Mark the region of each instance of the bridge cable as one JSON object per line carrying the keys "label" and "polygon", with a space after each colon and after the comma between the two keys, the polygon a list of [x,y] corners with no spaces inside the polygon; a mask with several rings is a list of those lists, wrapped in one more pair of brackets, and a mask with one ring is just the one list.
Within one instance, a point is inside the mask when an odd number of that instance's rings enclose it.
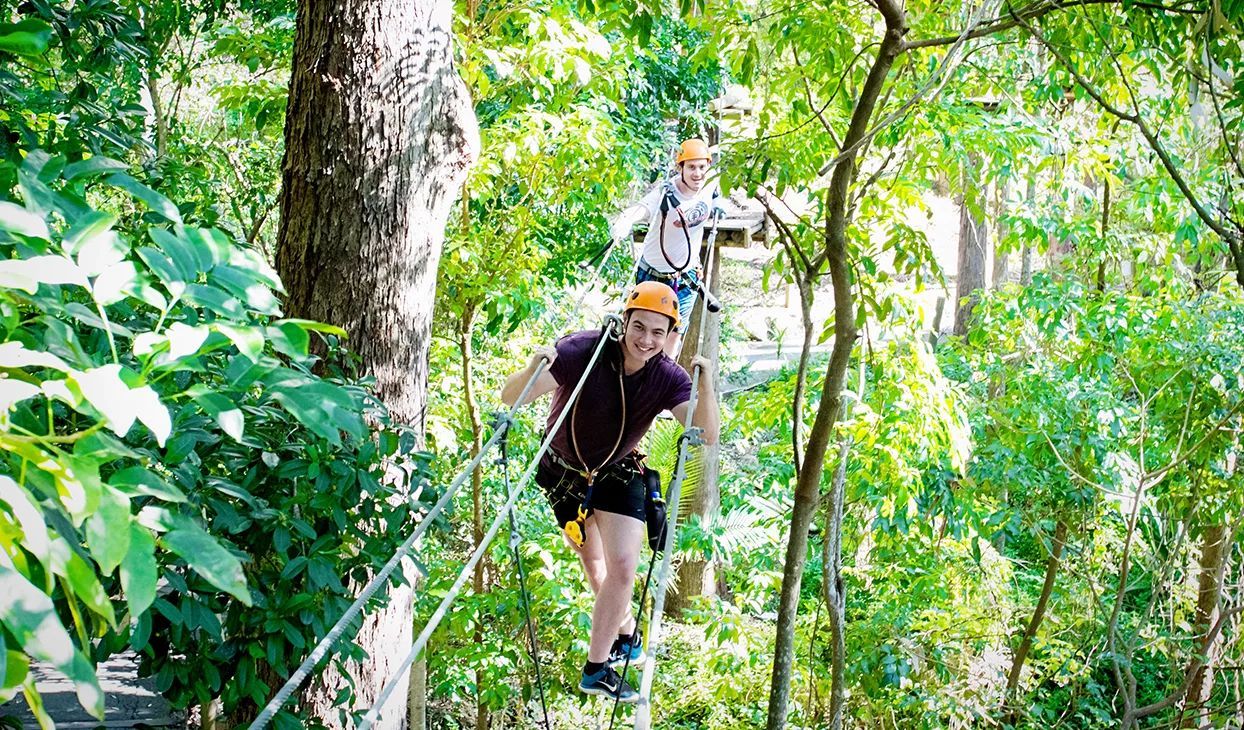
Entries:
{"label": "bridge cable", "polygon": [[[547,434],[518,483],[510,492],[506,503],[463,568],[458,577],[433,614],[388,683],[384,687],[371,708],[360,723],[359,730],[367,730],[377,721],[380,711],[394,693],[401,678],[425,647],[429,638],[456,599],[468,576],[498,532],[507,512],[513,508],[523,490],[534,475],[540,461],[568,414],[569,409],[577,399],[606,343],[620,333],[621,319],[615,315],[608,315],[602,329],[602,335],[581,377],[571,393],[566,405],[548,429]],[[523,403],[525,392],[515,403],[515,407]],[[549,363],[545,357],[544,364]]]}

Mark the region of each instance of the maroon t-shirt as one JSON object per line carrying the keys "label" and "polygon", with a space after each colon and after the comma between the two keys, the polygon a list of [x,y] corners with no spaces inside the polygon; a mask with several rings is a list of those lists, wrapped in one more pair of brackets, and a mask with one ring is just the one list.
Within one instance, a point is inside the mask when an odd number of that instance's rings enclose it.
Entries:
{"label": "maroon t-shirt", "polygon": [[[613,464],[634,450],[658,414],[688,401],[691,393],[691,379],[684,369],[663,353],[654,356],[641,369],[630,375],[623,375],[621,390],[625,392],[625,423],[622,423],[622,404],[618,375],[622,360],[621,344],[611,340],[605,346],[580,394],[574,436],[587,469],[599,468],[606,459]],[[601,335],[599,330],[570,333],[556,343],[557,356],[549,370],[558,384],[546,423],[546,432],[566,406],[570,395],[590,360]],[[581,466],[570,438],[573,412],[566,418],[550,445],[558,455],[572,465]],[[610,459],[609,455],[622,427],[622,439]]]}

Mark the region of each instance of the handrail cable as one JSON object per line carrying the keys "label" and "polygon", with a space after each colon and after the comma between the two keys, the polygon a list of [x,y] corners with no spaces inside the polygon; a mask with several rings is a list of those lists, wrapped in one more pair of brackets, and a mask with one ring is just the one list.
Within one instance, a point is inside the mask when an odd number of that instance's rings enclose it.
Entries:
{"label": "handrail cable", "polygon": [[[498,420],[497,430],[452,482],[444,494],[423,518],[412,533],[399,547],[378,573],[366,584],[355,600],[303,661],[249,726],[249,730],[264,730],[320,661],[325,658],[349,625],[359,614],[366,603],[379,589],[449,503],[458,490],[510,427],[514,416],[548,363],[547,358],[528,380],[513,407]],[[575,306],[568,310],[563,327],[580,311],[587,294],[607,263],[610,256],[602,255],[598,264],[583,284]]]}
{"label": "handrail cable", "polygon": [[504,435],[512,423],[512,418],[544,369],[543,363],[527,381],[515,405],[498,419],[498,428],[477,454],[455,478],[446,491],[394,553],[389,560],[366,585],[355,600],[330,630],[298,667],[250,726],[250,730],[261,730],[266,727],[320,660],[326,656],[348,626],[358,615],[365,604],[387,580],[399,563],[410,551],[448,504],[458,490],[491,449]]}
{"label": "handrail cable", "polygon": [[[634,724],[635,730],[648,730],[651,726],[651,712],[650,699],[655,673],[655,659],[659,641],[666,594],[677,535],[677,526],[682,484],[685,478],[688,446],[703,444],[700,432],[691,426],[698,403],[698,386],[700,376],[712,377],[711,373],[703,373],[699,365],[692,368],[691,393],[684,425],[684,431],[679,440],[679,449],[674,472],[667,493],[667,518],[664,530],[669,532],[668,538],[663,534],[657,545],[664,545],[648,632],[648,644],[645,654]],[[709,291],[712,283],[712,269],[716,253],[717,219],[715,214],[706,254],[705,291]],[[707,297],[701,297],[701,305],[697,349],[697,354],[704,340],[709,304]],[[657,553],[653,552],[640,600],[640,612],[647,594]],[[616,698],[609,723],[612,728],[618,703]],[[623,668],[623,678],[630,662],[629,655]]]}
{"label": "handrail cable", "polygon": [[[552,730],[552,724],[549,715],[542,676],[537,635],[531,611],[531,598],[527,587],[525,571],[520,551],[521,536],[513,506],[508,511],[510,531],[509,547],[511,548],[518,576],[527,632],[529,641],[539,699],[544,721],[544,730]],[[508,494],[511,487],[508,453],[508,440],[504,435],[500,445],[500,457],[498,462],[502,467],[504,488]]]}
{"label": "handrail cable", "polygon": [[[394,692],[401,678],[425,647],[428,640],[443,618],[465,583],[469,575],[495,537],[506,517],[538,467],[539,463],[568,414],[568,410],[576,400],[610,336],[610,332],[616,330],[622,321],[615,315],[608,315],[603,329],[606,336],[601,337],[581,377],[571,393],[566,405],[558,415],[518,483],[510,492],[507,501],[474,551],[450,589],[412,646],[410,650],[359,725],[359,730],[368,730],[378,718],[380,711]],[[522,396],[516,402],[516,406],[524,401]]]}

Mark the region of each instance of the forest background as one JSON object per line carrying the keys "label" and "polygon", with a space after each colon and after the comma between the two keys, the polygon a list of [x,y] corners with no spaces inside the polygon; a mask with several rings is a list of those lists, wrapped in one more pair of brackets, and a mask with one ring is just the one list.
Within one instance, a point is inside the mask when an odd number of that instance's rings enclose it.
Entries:
{"label": "forest background", "polygon": [[[619,247],[596,282],[579,265],[606,243],[608,218],[661,172],[680,137],[720,134],[720,183],[763,207],[772,235],[761,272],[736,258],[722,261],[721,364],[736,368],[746,332],[729,302],[789,289],[800,313],[791,366],[727,397],[721,453],[703,452],[677,549],[681,570],[654,698],[660,728],[1016,727],[1240,727],[1244,722],[1239,452],[1244,404],[1244,255],[1239,144],[1244,101],[1238,2],[1043,0],[1014,4],[815,0],[663,4],[555,0],[374,3],[31,0],[7,5],[0,30],[0,307],[4,461],[0,462],[0,700],[20,695],[46,727],[31,660],[69,676],[86,711],[105,709],[94,664],[126,649],[170,704],[203,726],[245,726],[486,438],[497,385],[532,349],[586,319],[571,311],[581,286],[619,289],[630,265]],[[409,700],[388,727],[539,727],[542,719],[512,555],[504,538],[494,545],[411,676]],[[277,727],[348,726],[367,708],[505,499],[504,469],[489,464],[428,534],[412,563],[317,679],[278,717]],[[516,510],[549,708],[559,724],[596,723],[609,711],[575,692],[590,610],[586,586],[539,498]],[[939,266],[922,219],[947,196],[961,208],[954,272]],[[539,409],[529,409],[510,443],[512,478],[538,436]],[[741,93],[751,101],[746,123],[723,127],[712,100]],[[949,333],[931,331],[927,291],[946,288]],[[661,427],[647,448],[671,462],[677,430]]]}

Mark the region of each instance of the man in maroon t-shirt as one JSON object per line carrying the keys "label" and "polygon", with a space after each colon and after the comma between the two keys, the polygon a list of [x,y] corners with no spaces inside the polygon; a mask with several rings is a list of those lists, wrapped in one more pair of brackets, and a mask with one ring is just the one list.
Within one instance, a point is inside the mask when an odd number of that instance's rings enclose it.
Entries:
{"label": "man in maroon t-shirt", "polygon": [[[580,558],[595,597],[588,657],[579,685],[582,691],[634,703],[639,695],[615,672],[613,665],[642,660],[642,639],[631,611],[634,580],[645,531],[645,482],[634,450],[658,414],[667,410],[685,424],[691,391],[691,378],[663,350],[678,326],[678,298],[671,288],[660,282],[643,282],[632,288],[625,307],[622,338],[607,343],[539,466],[535,475],[571,545]],[[603,332],[585,331],[564,336],[553,348],[540,348],[525,369],[510,376],[502,391],[502,400],[512,406],[530,377],[548,360],[550,366],[538,376],[526,403],[552,391],[554,395],[546,426],[551,426],[568,404],[570,394],[581,379]],[[704,442],[715,443],[719,434],[719,416],[709,362],[698,356],[691,365],[701,368],[696,409],[691,422],[702,429]],[[587,521],[578,521],[580,507],[586,507]],[[593,482],[588,498],[589,474]]]}

